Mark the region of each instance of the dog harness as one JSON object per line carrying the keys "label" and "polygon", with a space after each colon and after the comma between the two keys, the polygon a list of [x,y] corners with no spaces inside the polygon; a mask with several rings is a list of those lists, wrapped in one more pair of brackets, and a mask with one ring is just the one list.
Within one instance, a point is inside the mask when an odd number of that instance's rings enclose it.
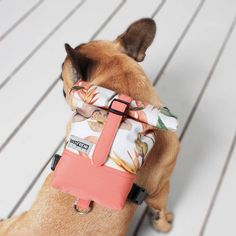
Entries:
{"label": "dog harness", "polygon": [[94,201],[105,207],[117,210],[122,209],[128,196],[134,195],[138,185],[133,185],[136,177],[137,172],[144,163],[155,142],[153,131],[158,128],[162,129],[175,131],[177,128],[177,118],[171,113],[167,107],[157,107],[135,100],[128,96],[123,94],[118,94],[114,91],[80,80],[72,88],[68,95],[74,112],[69,134],[66,140],[65,147],[59,162],[54,160],[54,162],[58,162],[55,169],[52,185],[55,188],[72,195],[77,199],[74,205],[75,209],[82,213],[88,213],[91,209],[91,202]]}

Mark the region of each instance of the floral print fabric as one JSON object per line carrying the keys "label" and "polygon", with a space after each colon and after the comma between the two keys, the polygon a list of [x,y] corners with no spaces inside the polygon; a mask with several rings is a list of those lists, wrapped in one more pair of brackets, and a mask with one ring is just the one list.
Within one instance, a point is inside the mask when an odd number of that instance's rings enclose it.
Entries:
{"label": "floral print fabric", "polygon": [[[128,116],[123,120],[117,133],[105,165],[118,170],[134,174],[136,174],[139,169],[144,163],[145,159],[155,143],[153,132],[154,128],[158,128],[175,131],[177,127],[177,120],[175,116],[171,114],[169,110],[165,107],[159,108],[153,106],[149,104],[145,104],[139,101],[133,100],[130,104],[128,111]],[[67,139],[66,149],[81,155],[92,160],[93,153],[97,142],[100,136],[108,115],[108,107],[114,98],[118,98],[118,94],[111,90],[82,81],[78,81],[71,90],[70,93],[75,111],[72,121],[72,124],[70,134]]]}
{"label": "floral print fabric", "polygon": [[[160,107],[160,108],[141,102],[142,101],[133,100],[130,105],[128,112],[129,117],[145,123],[153,126],[157,128],[166,129],[176,131],[178,123],[177,121],[177,117],[171,113],[167,107]],[[74,107],[79,108],[83,108],[84,104],[89,104],[98,107],[107,109],[114,98],[118,98],[118,94],[113,91],[106,88],[94,85],[88,82],[82,81],[78,81],[72,89],[71,88],[70,94],[72,97]]]}

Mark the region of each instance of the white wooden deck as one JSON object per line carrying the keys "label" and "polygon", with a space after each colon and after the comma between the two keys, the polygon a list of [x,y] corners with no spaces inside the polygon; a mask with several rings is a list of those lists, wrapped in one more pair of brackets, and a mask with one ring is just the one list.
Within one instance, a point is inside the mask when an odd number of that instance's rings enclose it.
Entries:
{"label": "white wooden deck", "polygon": [[[175,236],[214,236],[223,235],[232,236],[236,235],[234,224],[236,217],[236,152],[235,148],[236,136],[235,130],[236,104],[236,0],[96,0],[20,0],[0,0],[0,190],[0,218],[8,217],[19,213],[29,208],[49,170],[48,164],[52,155],[60,150],[66,122],[70,113],[62,95],[62,84],[57,80],[61,64],[65,56],[64,43],[68,42],[73,46],[92,39],[113,39],[133,21],[143,17],[153,17],[157,24],[157,38],[148,51],[146,58],[142,65],[161,97],[178,116],[180,123],[178,132],[182,146],[177,165],[173,176],[169,207],[175,214],[174,228],[168,235]],[[138,210],[129,229],[128,236],[147,236],[162,235],[151,229],[146,216],[146,206],[142,205]]]}

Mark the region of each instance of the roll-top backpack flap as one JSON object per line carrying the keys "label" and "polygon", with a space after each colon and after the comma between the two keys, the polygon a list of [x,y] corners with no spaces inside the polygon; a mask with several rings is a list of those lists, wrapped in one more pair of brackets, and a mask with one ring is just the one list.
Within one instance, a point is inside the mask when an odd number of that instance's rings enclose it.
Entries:
{"label": "roll-top backpack flap", "polygon": [[[70,92],[71,100],[75,109],[72,120],[71,129],[66,141],[65,149],[61,159],[55,170],[53,182],[53,187],[65,192],[69,193],[79,199],[91,200],[111,209],[122,209],[135,179],[137,171],[140,169],[153,146],[155,142],[153,130],[157,128],[175,130],[177,126],[177,121],[175,116],[171,114],[167,108],[158,108],[151,105],[130,99],[126,116],[122,115],[123,110],[120,111],[116,106],[124,95],[120,95],[111,90],[82,81],[78,81]],[[114,117],[110,120],[113,115],[120,119],[116,125],[119,123],[114,132],[109,134],[109,127],[113,126]],[[113,103],[116,104],[113,108]]]}
{"label": "roll-top backpack flap", "polygon": [[[177,117],[171,113],[167,107],[158,107],[142,102],[143,101],[132,100],[128,112],[128,116],[141,122],[146,123],[157,128],[174,131],[176,131],[178,124]],[[119,95],[113,91],[109,89],[95,85],[91,83],[83,81],[78,81],[72,88],[70,92],[74,104],[76,108],[80,108],[85,111],[85,104],[89,104],[97,107],[104,108],[108,108],[113,99],[118,98]]]}

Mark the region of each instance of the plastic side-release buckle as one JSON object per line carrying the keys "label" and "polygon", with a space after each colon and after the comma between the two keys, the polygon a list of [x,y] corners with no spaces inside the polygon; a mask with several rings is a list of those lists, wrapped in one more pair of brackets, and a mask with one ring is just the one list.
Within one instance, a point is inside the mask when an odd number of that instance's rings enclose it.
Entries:
{"label": "plastic side-release buckle", "polygon": [[136,204],[141,205],[144,200],[145,200],[148,195],[147,191],[143,188],[134,183],[131,189],[127,198],[127,200]]}
{"label": "plastic side-release buckle", "polygon": [[55,154],[52,159],[51,164],[51,170],[54,171],[56,167],[56,166],[58,163],[61,157],[61,155],[57,154]]}

